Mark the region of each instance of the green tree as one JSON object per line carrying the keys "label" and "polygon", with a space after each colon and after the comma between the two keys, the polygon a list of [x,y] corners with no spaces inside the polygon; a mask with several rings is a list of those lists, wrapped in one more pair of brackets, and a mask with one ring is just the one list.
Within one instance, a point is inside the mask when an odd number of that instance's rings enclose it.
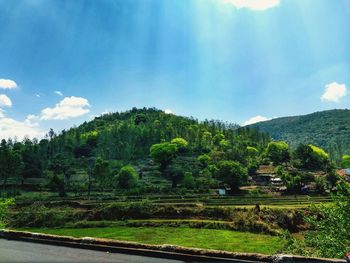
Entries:
{"label": "green tree", "polygon": [[53,173],[51,177],[49,179],[49,187],[50,187],[52,191],[57,191],[59,196],[61,197],[65,197],[66,195],[66,189],[65,182],[63,174],[59,174]]}
{"label": "green tree", "polygon": [[290,158],[289,147],[287,143],[283,141],[280,141],[276,142],[270,142],[267,147],[265,153],[268,158],[275,164],[280,164],[289,161]]}
{"label": "green tree", "polygon": [[326,180],[327,180],[331,188],[335,187],[339,179],[340,179],[338,174],[337,174],[335,170],[331,170],[333,171],[329,171],[326,176]]}
{"label": "green tree", "polygon": [[239,163],[235,161],[231,161],[223,160],[225,161],[220,161],[217,165],[217,169],[216,174],[217,178],[230,186],[232,191],[236,191],[240,189],[238,188],[245,183],[246,183],[247,179],[247,169],[246,169]]}
{"label": "green tree", "polygon": [[59,194],[60,198],[66,196],[66,185],[74,171],[72,168],[72,160],[67,156],[63,154],[57,154],[52,160],[49,167],[52,172],[53,170],[54,176],[50,179],[52,188],[57,190]]}
{"label": "green tree", "polygon": [[186,172],[184,175],[184,177],[182,181],[182,185],[186,188],[189,189],[193,189],[195,186],[195,181],[193,176],[191,172]]}
{"label": "green tree", "polygon": [[225,139],[225,138],[224,134],[220,133],[216,134],[213,138],[213,141],[214,145],[219,146],[220,142]]}
{"label": "green tree", "polygon": [[188,143],[185,139],[181,138],[175,138],[171,140],[171,144],[175,144],[177,148],[178,151],[180,152],[184,152],[186,151],[188,147]]}
{"label": "green tree", "polygon": [[250,158],[254,158],[258,157],[259,153],[258,149],[254,148],[256,147],[247,146],[248,155]]}
{"label": "green tree", "polygon": [[321,194],[325,193],[327,188],[327,181],[325,177],[316,177],[315,180],[315,189],[316,193]]}
{"label": "green tree", "polygon": [[330,162],[328,156],[328,154],[322,149],[316,146],[309,144],[311,145],[300,144],[296,149],[294,153],[293,154],[293,158],[296,159],[296,163],[299,167],[312,170],[316,170],[318,169],[325,170],[330,166]]}
{"label": "green tree", "polygon": [[281,178],[284,185],[287,189],[287,192],[295,194],[297,194],[301,192],[302,183],[302,179],[300,175],[295,174],[291,174],[285,171],[283,173]]}
{"label": "green tree", "polygon": [[181,181],[184,175],[184,172],[182,166],[177,163],[175,163],[168,166],[165,172],[168,177],[169,177],[172,182],[172,188],[176,188],[178,183]]}
{"label": "green tree", "polygon": [[156,144],[152,145],[150,149],[150,153],[153,159],[160,164],[160,168],[163,172],[165,170],[167,166],[171,164],[176,155],[177,150],[177,146],[176,145],[171,143],[166,142],[164,143]]}
{"label": "green tree", "polygon": [[208,166],[211,160],[210,156],[206,154],[203,154],[199,156],[198,157],[197,159],[204,168]]}
{"label": "green tree", "polygon": [[225,139],[224,139],[220,141],[219,146],[221,149],[226,150],[230,147],[230,141],[229,141]]}
{"label": "green tree", "polygon": [[94,177],[97,181],[102,191],[106,188],[111,185],[112,181],[111,173],[110,169],[109,162],[99,157],[99,158],[96,159],[95,164],[93,170],[93,175]]}
{"label": "green tree", "polygon": [[19,180],[21,175],[22,167],[21,157],[18,153],[13,151],[7,144],[5,140],[2,140],[1,144],[0,145],[0,180],[2,180],[3,188],[4,192],[9,178],[11,177],[17,181],[17,184]]}
{"label": "green tree", "polygon": [[122,167],[118,174],[116,178],[117,182],[117,186],[123,189],[129,189],[135,187],[137,183],[138,177],[138,175],[136,171],[133,166],[129,165],[125,165],[127,166]]}
{"label": "green tree", "polygon": [[147,116],[144,114],[137,114],[135,117],[134,123],[136,124],[134,125],[140,125],[138,124],[146,123],[147,121]]}
{"label": "green tree", "polygon": [[347,169],[345,168],[350,168],[350,155],[345,155],[342,157],[341,166],[342,168]]}

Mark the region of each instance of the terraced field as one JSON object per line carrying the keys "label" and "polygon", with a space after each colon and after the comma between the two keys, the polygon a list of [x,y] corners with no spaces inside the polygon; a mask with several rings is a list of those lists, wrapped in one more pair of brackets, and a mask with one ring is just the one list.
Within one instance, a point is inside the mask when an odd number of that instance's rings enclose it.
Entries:
{"label": "terraced field", "polygon": [[[229,196],[207,195],[193,195],[189,196],[169,195],[154,195],[150,196],[116,196],[87,200],[86,198],[78,197],[71,197],[63,199],[62,198],[58,199],[51,197],[42,202],[78,202],[83,205],[89,206],[89,205],[93,206],[97,204],[108,203],[115,203],[138,202],[145,201],[147,200],[160,205],[192,205],[215,206],[226,206],[249,207],[254,206],[258,204],[263,207],[281,208],[286,207],[295,208],[308,206],[311,204],[327,203],[331,202],[331,198],[328,196],[309,196],[305,195],[291,196],[261,196],[257,197],[244,195]],[[17,204],[26,204],[28,201],[24,200],[17,200]]]}

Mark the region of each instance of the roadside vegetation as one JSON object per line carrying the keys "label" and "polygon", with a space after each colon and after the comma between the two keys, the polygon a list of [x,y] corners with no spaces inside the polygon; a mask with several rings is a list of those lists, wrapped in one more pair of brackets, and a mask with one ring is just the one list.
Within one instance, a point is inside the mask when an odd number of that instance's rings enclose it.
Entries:
{"label": "roadside vegetation", "polygon": [[6,223],[8,223],[8,210],[9,206],[13,204],[14,202],[14,200],[12,199],[1,199],[0,197],[0,229],[4,227],[5,227]]}
{"label": "roadside vegetation", "polygon": [[308,230],[304,232],[304,237],[303,239],[291,237],[289,234],[285,240],[288,240],[286,250],[292,253],[300,254],[323,257],[327,257],[344,258],[344,255],[349,252],[350,244],[350,235],[349,231],[350,227],[350,184],[342,182],[337,186],[338,190],[336,194],[333,195],[333,203],[329,206],[322,205],[312,206],[310,212],[306,217],[306,221],[309,225]]}

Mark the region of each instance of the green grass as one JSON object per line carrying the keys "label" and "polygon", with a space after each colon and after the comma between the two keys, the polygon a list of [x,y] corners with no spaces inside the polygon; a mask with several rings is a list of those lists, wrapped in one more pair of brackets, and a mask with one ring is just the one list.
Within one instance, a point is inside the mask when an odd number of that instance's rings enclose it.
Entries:
{"label": "green grass", "polygon": [[184,227],[175,228],[169,227],[135,227],[115,226],[117,227],[95,228],[71,229],[54,229],[40,228],[22,229],[27,231],[78,237],[92,237],[107,238],[126,241],[131,241],[148,244],[168,244],[208,249],[224,250],[228,251],[245,252],[269,254],[274,254],[281,250],[284,242],[278,237],[260,234],[256,234],[245,232],[240,232],[225,230],[199,229],[195,229]]}

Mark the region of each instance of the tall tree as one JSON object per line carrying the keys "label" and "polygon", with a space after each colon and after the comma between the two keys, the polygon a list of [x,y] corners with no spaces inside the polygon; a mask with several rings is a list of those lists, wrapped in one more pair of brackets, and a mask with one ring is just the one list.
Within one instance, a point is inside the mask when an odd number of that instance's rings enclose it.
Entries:
{"label": "tall tree", "polygon": [[287,143],[282,141],[278,141],[280,142],[270,142],[267,147],[265,153],[268,158],[275,164],[281,164],[281,163],[289,161],[290,158],[289,147]]}
{"label": "tall tree", "polygon": [[153,159],[160,164],[160,168],[163,172],[165,170],[167,166],[171,164],[176,155],[177,150],[177,146],[175,144],[169,143],[165,142],[167,143],[154,144],[150,149],[150,153]]}
{"label": "tall tree", "polygon": [[216,174],[217,178],[230,186],[233,192],[237,192],[239,189],[239,187],[246,183],[248,177],[247,176],[247,169],[244,168],[240,163],[233,161],[229,161],[223,160],[225,161],[220,161],[217,165],[217,169]]}
{"label": "tall tree", "polygon": [[96,159],[95,164],[93,169],[93,173],[94,177],[98,183],[99,186],[102,191],[109,186],[113,185],[112,184],[112,178],[110,169],[109,162],[99,157],[99,158]]}

